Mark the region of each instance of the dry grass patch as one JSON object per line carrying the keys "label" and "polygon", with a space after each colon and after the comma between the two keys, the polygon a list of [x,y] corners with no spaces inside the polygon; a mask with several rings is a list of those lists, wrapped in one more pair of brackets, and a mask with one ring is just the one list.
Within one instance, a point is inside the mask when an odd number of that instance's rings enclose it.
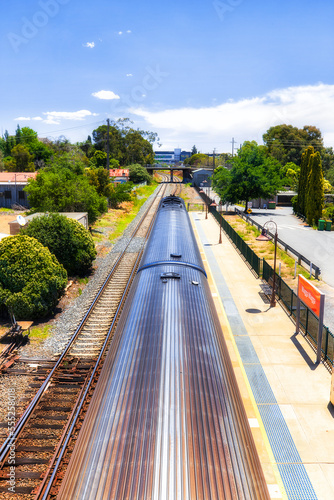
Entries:
{"label": "dry grass patch", "polygon": [[[260,231],[255,227],[249,224],[237,215],[228,215],[224,217],[227,221],[236,231],[259,257],[265,258],[269,265],[274,266],[274,244],[269,241],[259,241],[255,239],[260,235]],[[295,259],[282,250],[278,246],[277,250],[276,265],[276,273],[279,269],[279,264],[281,264],[281,276],[288,285],[292,288],[297,287],[297,281],[294,277],[295,263]],[[301,274],[309,279],[309,274],[307,270],[301,266],[297,264],[297,275]]]}

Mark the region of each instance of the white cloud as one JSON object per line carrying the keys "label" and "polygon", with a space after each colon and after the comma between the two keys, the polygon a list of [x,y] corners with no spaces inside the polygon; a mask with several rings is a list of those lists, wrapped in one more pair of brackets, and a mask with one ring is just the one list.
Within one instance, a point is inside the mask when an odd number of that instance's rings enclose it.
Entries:
{"label": "white cloud", "polygon": [[91,94],[93,96],[99,99],[107,100],[120,99],[120,96],[119,96],[113,92],[108,90],[102,90]]}
{"label": "white cloud", "polygon": [[124,32],[120,31],[119,30],[118,35],[122,35],[123,33]]}
{"label": "white cloud", "polygon": [[89,48],[93,48],[95,47],[95,43],[94,41],[92,42],[87,42],[84,44],[82,45],[85,47]]}
{"label": "white cloud", "polygon": [[134,75],[130,73],[125,75],[128,77],[132,77]]}
{"label": "white cloud", "polygon": [[125,32],[129,34],[133,32],[131,30],[127,30],[127,31]]}
{"label": "white cloud", "polygon": [[130,112],[143,118],[150,126],[154,130],[158,132],[163,142],[170,147],[174,144],[179,143],[188,148],[195,144],[208,151],[215,147],[222,151],[230,151],[230,140],[234,136],[239,144],[246,140],[255,140],[261,144],[262,136],[270,126],[285,123],[301,128],[305,125],[314,125],[320,129],[324,138],[325,146],[334,144],[334,85],[328,85],[320,83],[315,85],[300,86],[277,89],[261,96],[226,102],[212,107],[194,108],[187,107],[160,111],[151,111],[144,108],[132,108]]}
{"label": "white cloud", "polygon": [[78,110],[80,111],[70,112],[62,112],[56,111],[48,112],[44,112],[43,115],[46,115],[46,119],[42,121],[44,121],[44,123],[51,124],[57,124],[61,123],[61,120],[66,120],[81,121],[85,119],[86,117],[91,116],[98,116],[98,114],[97,113],[93,113],[87,110]]}
{"label": "white cloud", "polygon": [[14,118],[14,121],[29,121],[32,119],[29,117],[19,116],[21,117]]}
{"label": "white cloud", "polygon": [[23,116],[15,118],[14,121],[40,121],[46,124],[53,125],[59,125],[62,120],[82,121],[89,116],[98,116],[98,113],[93,113],[87,110],[80,110],[73,112],[60,112],[56,111],[48,112],[43,112],[43,115],[45,115],[45,119],[39,116],[31,117],[25,117]]}

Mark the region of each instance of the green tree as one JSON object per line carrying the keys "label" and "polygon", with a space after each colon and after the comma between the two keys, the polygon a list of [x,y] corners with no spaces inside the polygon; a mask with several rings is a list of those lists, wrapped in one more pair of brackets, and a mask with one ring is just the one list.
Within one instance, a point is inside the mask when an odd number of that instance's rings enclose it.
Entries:
{"label": "green tree", "polygon": [[110,208],[117,209],[121,203],[132,200],[131,192],[133,188],[133,184],[130,182],[127,183],[109,184],[106,190],[106,194],[108,198],[108,201]]}
{"label": "green tree", "polygon": [[1,144],[1,148],[3,151],[5,157],[6,157],[10,156],[12,148],[15,146],[15,136],[10,136],[7,130],[6,129],[4,135],[2,138]]}
{"label": "green tree", "polygon": [[18,319],[29,320],[43,317],[50,313],[57,303],[65,288],[67,281],[67,274],[64,268],[57,260],[55,256],[35,239],[25,235],[19,235],[1,239],[0,244],[0,304],[4,307]]}
{"label": "green tree", "polygon": [[151,184],[151,177],[149,173],[147,172],[146,168],[139,164],[133,164],[128,166],[129,170],[129,176],[130,180],[134,183],[138,183],[147,182],[147,184]]}
{"label": "green tree", "polygon": [[[128,119],[118,119],[120,120],[110,122],[109,131],[109,147],[110,159],[115,159],[119,161],[121,165],[127,165],[133,163],[138,163],[143,164],[153,163],[154,159],[154,155],[152,145],[157,139],[157,134],[141,130],[134,130],[130,125],[132,122]],[[108,129],[107,125],[102,125],[93,131],[92,135],[95,149],[102,151],[107,152],[108,146]]]}
{"label": "green tree", "polygon": [[143,137],[140,131],[131,129],[126,135],[123,140],[124,147],[125,147],[123,155],[123,164],[126,165],[137,163],[142,164],[140,165],[153,164],[154,162],[154,154],[152,146],[150,142]]}
{"label": "green tree", "polygon": [[[123,140],[121,132],[116,126],[109,126],[109,148],[110,158],[114,158],[121,161],[123,155],[124,149],[123,144]],[[100,126],[92,132],[92,137],[95,149],[102,151],[107,152],[108,136],[108,129],[107,125]]]}
{"label": "green tree", "polygon": [[102,167],[105,169],[107,162],[107,153],[103,151],[99,150],[96,150],[90,159],[90,164],[93,168],[97,168]]}
{"label": "green tree", "polygon": [[2,150],[0,148],[0,171],[2,172],[4,169],[4,158]]}
{"label": "green tree", "polygon": [[64,267],[70,276],[77,275],[84,275],[89,271],[96,256],[96,249],[91,234],[85,229],[83,225],[76,221],[59,214],[54,213],[46,216],[36,217],[25,227],[21,228],[21,233],[37,239],[43,246],[47,247],[50,251]]}
{"label": "green tree", "polygon": [[93,154],[94,154],[95,150],[93,146],[91,137],[89,134],[86,141],[77,143],[77,144],[82,150],[89,159]]}
{"label": "green tree", "polygon": [[36,179],[30,180],[24,189],[27,193],[32,212],[88,212],[89,223],[93,223],[100,215],[107,210],[107,199],[103,196],[99,196],[94,186],[90,185],[89,180],[81,171],[80,163],[76,162],[71,166],[64,160],[66,167],[59,162],[51,168],[42,170],[37,174]]}
{"label": "green tree", "polygon": [[98,167],[100,168],[95,168],[87,170],[86,173],[87,176],[91,185],[94,186],[98,194],[104,196],[108,196],[107,192],[107,188],[110,184],[110,180],[109,171],[102,167]]}
{"label": "green tree", "polygon": [[298,212],[303,215],[306,215],[306,204],[308,188],[308,181],[310,170],[310,158],[313,153],[314,155],[314,150],[313,146],[309,146],[304,152],[301,157],[300,170],[299,180],[298,187],[298,195],[296,204]]}
{"label": "green tree", "polygon": [[192,156],[198,153],[198,151],[195,145],[192,147],[191,154]]}
{"label": "green tree", "polygon": [[297,189],[299,181],[300,167],[294,163],[293,162],[289,162],[282,166],[282,167],[280,171],[284,187],[285,186],[289,186],[293,190]]}
{"label": "green tree", "polygon": [[269,128],[267,132],[263,135],[263,141],[267,148],[270,155],[276,159],[283,165],[290,162],[300,165],[302,152],[309,146],[313,146],[316,151],[323,151],[323,141],[321,131],[317,128],[313,126],[304,126],[303,129],[299,129],[290,125],[282,124]]}
{"label": "green tree", "polygon": [[250,200],[257,198],[267,198],[272,196],[278,191],[282,184],[279,173],[280,164],[266,153],[265,147],[257,145],[255,141],[251,142],[245,142],[240,150],[238,150],[238,155],[231,160],[232,168],[228,172],[223,166],[216,169],[212,178],[213,184],[221,199],[230,203],[236,203],[240,201],[246,201],[245,211]]}
{"label": "green tree", "polygon": [[208,165],[209,163],[209,156],[201,153],[197,153],[193,155],[185,160],[184,163],[189,165],[201,167],[200,166]]}
{"label": "green tree", "polygon": [[318,220],[321,218],[324,207],[324,179],[322,170],[321,157],[319,152],[310,155],[309,164],[309,173],[307,187],[306,210],[306,214],[307,220],[309,225],[318,224]]}
{"label": "green tree", "polygon": [[28,149],[24,146],[22,144],[18,144],[12,148],[11,153],[12,158],[13,156],[14,164],[14,170],[12,171],[19,172],[31,172],[35,171],[35,167],[33,161],[33,155],[30,154]]}

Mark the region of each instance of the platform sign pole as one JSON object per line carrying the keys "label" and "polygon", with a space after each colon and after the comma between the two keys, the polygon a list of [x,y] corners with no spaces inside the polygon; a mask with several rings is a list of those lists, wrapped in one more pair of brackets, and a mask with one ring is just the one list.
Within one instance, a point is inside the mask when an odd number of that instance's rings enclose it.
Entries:
{"label": "platform sign pole", "polygon": [[317,354],[316,363],[320,363],[321,359],[322,336],[323,332],[323,319],[324,315],[325,295],[323,292],[321,292],[307,280],[302,276],[302,275],[298,275],[297,309],[296,312],[296,333],[299,333],[300,320],[300,316],[301,300],[318,318],[319,326],[318,330],[317,345]]}
{"label": "platform sign pole", "polygon": [[300,322],[300,310],[301,302],[299,296],[297,295],[296,312],[296,334],[300,333],[299,332]]}
{"label": "platform sign pole", "polygon": [[323,332],[323,323],[324,311],[325,295],[322,293],[320,297],[320,302],[319,323],[318,337],[317,350],[317,363],[320,363],[321,359],[322,338]]}

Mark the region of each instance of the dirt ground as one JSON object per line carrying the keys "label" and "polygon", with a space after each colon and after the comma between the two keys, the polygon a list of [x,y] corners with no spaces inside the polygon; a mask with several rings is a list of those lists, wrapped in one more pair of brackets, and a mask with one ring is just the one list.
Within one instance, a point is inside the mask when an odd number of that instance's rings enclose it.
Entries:
{"label": "dirt ground", "polygon": [[25,213],[21,211],[15,211],[8,213],[9,212],[0,213],[0,233],[5,234],[10,234],[10,231],[9,222],[15,221],[17,216],[20,214],[22,215]]}

